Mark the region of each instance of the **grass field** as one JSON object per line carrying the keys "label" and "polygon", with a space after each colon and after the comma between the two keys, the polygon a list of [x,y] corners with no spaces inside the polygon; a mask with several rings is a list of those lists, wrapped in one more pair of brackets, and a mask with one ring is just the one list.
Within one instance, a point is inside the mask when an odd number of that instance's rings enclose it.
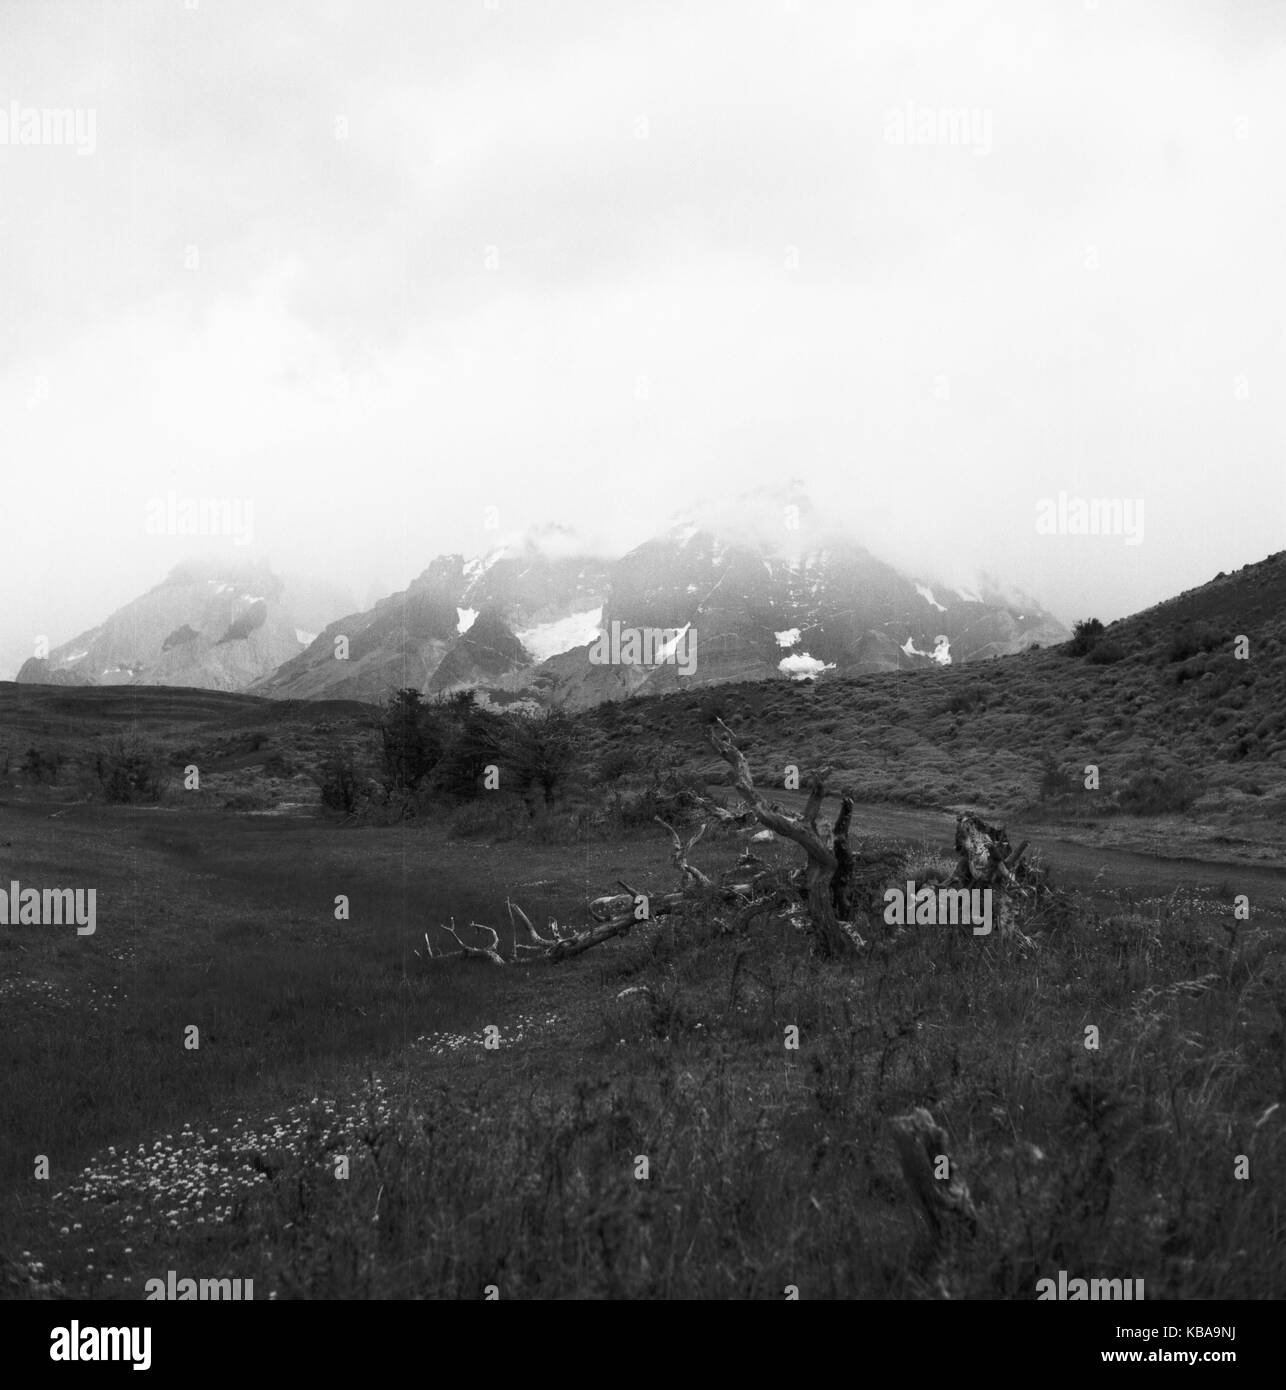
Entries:
{"label": "grass field", "polygon": [[[1281,1192],[1286,1174],[1286,997],[1279,904],[1258,904],[1250,922],[1233,924],[1227,887],[1158,895],[1069,880],[1062,910],[1031,927],[1037,948],[922,927],[896,942],[876,940],[861,965],[822,963],[787,919],[767,918],[731,937],[711,909],[666,919],[568,963],[504,969],[414,954],[439,921],[501,923],[510,896],[535,918],[583,922],[585,902],[624,879],[654,892],[675,886],[668,845],[657,827],[560,844],[457,836],[439,819],[383,828],[339,825],[313,815],[71,804],[64,791],[13,785],[0,806],[5,878],[98,888],[97,933],[47,927],[1,928],[0,1253],[8,1296],[140,1297],[149,1277],[253,1278],[256,1298],[473,1297],[717,1297],[919,1297],[936,1290],[889,1136],[889,1119],[923,1104],[944,1124],[981,1216],[977,1235],[954,1255],[949,1280],[957,1297],[1030,1298],[1045,1274],[1145,1278],[1149,1297],[1280,1297],[1286,1290]],[[743,841],[715,834],[697,853],[707,871],[731,865]],[[913,848],[911,873],[945,861],[946,844]],[[793,865],[796,853],[775,843],[765,853]],[[348,896],[349,920],[335,920],[335,895]]]}

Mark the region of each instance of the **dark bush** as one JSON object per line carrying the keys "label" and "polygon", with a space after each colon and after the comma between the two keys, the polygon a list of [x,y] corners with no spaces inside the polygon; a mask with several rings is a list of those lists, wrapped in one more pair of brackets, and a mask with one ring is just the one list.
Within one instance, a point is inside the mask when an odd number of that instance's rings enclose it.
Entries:
{"label": "dark bush", "polygon": [[1100,641],[1093,645],[1087,654],[1086,659],[1088,663],[1102,665],[1113,664],[1125,658],[1126,653],[1122,644],[1114,639]]}
{"label": "dark bush", "polygon": [[28,748],[22,763],[22,770],[25,776],[38,783],[54,783],[65,760],[65,756],[60,750],[49,747],[38,747],[34,745]]}
{"label": "dark bush", "polygon": [[506,776],[506,727],[508,718],[475,707],[466,713],[456,727],[448,731],[445,748],[435,770],[435,783],[449,795],[463,799],[479,796],[485,792],[485,769],[491,765],[497,766],[500,774],[499,790],[517,790],[516,780]]}
{"label": "dark bush", "polygon": [[[412,797],[442,758],[444,741],[443,718],[439,712],[425,705],[417,688],[403,688],[391,695],[381,709],[378,721],[384,786],[391,797]],[[464,711],[464,704],[446,705],[448,717]],[[472,692],[466,692],[469,696],[468,706],[472,705]]]}
{"label": "dark bush", "polygon": [[[581,727],[563,710],[553,709],[536,713],[497,714],[485,709],[471,708],[448,737],[437,771],[437,784],[450,795],[466,799],[500,790],[522,792],[539,788],[546,805],[552,805],[555,793],[570,777],[582,745]],[[499,787],[488,787],[486,770],[491,765],[497,769]]]}
{"label": "dark bush", "polygon": [[[680,772],[675,766],[665,769],[654,769],[645,785],[633,788],[618,795],[614,809],[622,825],[632,827],[648,825],[657,815],[677,827],[694,823],[705,817],[697,799],[705,796],[705,785],[700,777]],[[712,798],[719,804],[724,804],[717,798]]]}
{"label": "dark bush", "polygon": [[1227,640],[1226,636],[1208,622],[1198,621],[1187,624],[1173,634],[1166,650],[1166,660],[1171,663],[1185,660],[1202,652],[1211,652]]}
{"label": "dark bush", "polygon": [[1118,803],[1122,812],[1133,815],[1154,815],[1188,810],[1201,792],[1189,774],[1180,770],[1162,772],[1152,768],[1145,768],[1134,774],[1121,790]]}
{"label": "dark bush", "polygon": [[987,698],[986,692],[980,689],[975,688],[954,692],[939,709],[938,713],[966,714],[978,707],[985,707]]}
{"label": "dark bush", "polygon": [[138,735],[121,735],[94,753],[92,773],[100,792],[109,803],[128,804],[138,802],[154,802],[160,799],[169,780],[169,772],[163,752]]}
{"label": "dark bush", "polygon": [[1042,769],[1039,787],[1039,797],[1041,801],[1055,800],[1072,792],[1075,786],[1074,779],[1067,773],[1063,771],[1052,754],[1046,753],[1042,759]]}
{"label": "dark bush", "polygon": [[1068,655],[1074,657],[1085,656],[1095,647],[1105,630],[1103,623],[1097,617],[1078,621],[1074,625],[1072,638],[1068,644]]}
{"label": "dark bush", "polygon": [[335,748],[327,756],[322,765],[320,783],[321,804],[329,810],[351,815],[355,812],[360,800],[360,784],[351,754],[344,748]]}
{"label": "dark bush", "polygon": [[552,805],[555,792],[569,777],[582,744],[581,730],[571,716],[561,709],[551,709],[538,714],[518,716],[508,719],[505,742],[507,751],[518,772],[520,790],[536,786],[543,794],[546,806]]}

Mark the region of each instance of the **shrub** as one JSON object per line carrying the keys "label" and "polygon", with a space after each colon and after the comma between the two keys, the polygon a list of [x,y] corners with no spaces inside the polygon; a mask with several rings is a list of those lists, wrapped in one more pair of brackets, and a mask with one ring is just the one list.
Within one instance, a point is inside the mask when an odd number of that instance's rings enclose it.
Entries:
{"label": "shrub", "polygon": [[1090,649],[1086,657],[1087,663],[1103,665],[1113,664],[1123,659],[1127,653],[1121,643],[1113,639],[1095,643]]}
{"label": "shrub", "polygon": [[37,747],[33,745],[28,748],[22,763],[22,770],[25,776],[37,783],[45,782],[54,783],[65,760],[64,754],[59,749],[48,747]]}
{"label": "shrub", "polygon": [[1188,810],[1200,793],[1193,779],[1185,772],[1178,770],[1162,772],[1152,768],[1144,768],[1132,776],[1119,793],[1119,807],[1124,813],[1134,815],[1154,815]]}
{"label": "shrub", "polygon": [[[435,783],[449,795],[463,799],[476,796],[484,792],[484,770],[490,764],[502,765],[508,718],[475,707],[464,714],[459,723],[448,735],[445,748],[435,770]],[[502,789],[510,790],[509,779],[504,777],[502,768]]]}
{"label": "shrub", "polygon": [[348,815],[355,813],[360,797],[359,782],[351,754],[344,748],[335,748],[327,756],[322,765],[320,784],[321,804],[328,809]]}
{"label": "shrub", "polygon": [[1039,789],[1039,797],[1041,801],[1054,800],[1070,793],[1073,789],[1073,779],[1063,771],[1052,754],[1046,753],[1042,759],[1042,768]]}
{"label": "shrub", "polygon": [[623,827],[648,826],[657,815],[678,827],[703,818],[704,813],[698,809],[697,798],[705,795],[703,780],[694,774],[681,773],[676,767],[663,770],[654,769],[646,785],[633,788],[617,795],[614,810]]}
{"label": "shrub", "polygon": [[608,789],[612,797],[614,811],[619,817],[622,809],[622,783],[624,779],[639,772],[641,768],[640,760],[634,750],[626,746],[609,747],[599,759],[596,771],[598,783]]}
{"label": "shrub", "polygon": [[554,708],[540,714],[519,716],[509,720],[504,742],[509,756],[518,771],[520,789],[537,786],[543,794],[546,806],[553,804],[555,790],[569,777],[582,744],[582,731],[566,711]]}
{"label": "shrub", "polygon": [[1204,621],[1197,621],[1186,625],[1173,634],[1166,650],[1167,661],[1171,663],[1185,660],[1202,652],[1210,652],[1227,640],[1225,636],[1209,623]]}
{"label": "shrub", "polygon": [[1072,638],[1068,644],[1068,655],[1074,657],[1086,656],[1098,642],[1105,630],[1103,623],[1097,617],[1078,621],[1074,625]]}
{"label": "shrub", "polygon": [[163,752],[140,736],[122,734],[96,751],[91,768],[94,780],[105,799],[113,804],[129,804],[137,802],[154,802],[160,799],[169,780],[169,773]]}
{"label": "shrub", "polygon": [[296,769],[295,760],[283,751],[274,751],[265,759],[264,766],[265,775],[277,778],[287,778],[293,775]]}
{"label": "shrub", "polygon": [[986,700],[986,694],[983,690],[975,688],[953,693],[943,705],[939,708],[938,713],[965,714],[980,706],[985,706]]}
{"label": "shrub", "polygon": [[[412,796],[443,756],[442,730],[435,712],[423,704],[420,691],[414,688],[403,688],[391,695],[380,711],[378,723],[385,788],[391,796]],[[464,708],[459,703],[449,707],[453,713]]]}

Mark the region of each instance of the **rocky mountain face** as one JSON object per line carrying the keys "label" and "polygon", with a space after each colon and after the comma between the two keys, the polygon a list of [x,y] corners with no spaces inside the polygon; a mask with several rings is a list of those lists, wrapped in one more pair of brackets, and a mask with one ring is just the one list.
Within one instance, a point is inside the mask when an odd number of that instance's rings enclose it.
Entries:
{"label": "rocky mountain face", "polygon": [[51,650],[47,658],[29,658],[18,671],[17,682],[81,686],[136,684],[196,687],[230,691],[242,690],[297,654],[305,645],[284,602],[282,581],[263,564],[189,564],[177,566],[160,585],[113,613],[102,624]]}
{"label": "rocky mountain face", "polygon": [[485,558],[467,561],[460,555],[438,557],[407,589],[379,601],[373,608],[331,622],[306,650],[254,685],[255,693],[286,698],[348,698],[377,701],[394,689],[413,685],[431,694],[468,687],[517,692],[545,658],[590,642],[600,619],[609,581],[609,568],[602,560],[548,557],[533,541],[495,550]]}
{"label": "rocky mountain face", "polygon": [[430,694],[473,686],[501,701],[523,694],[576,709],[632,694],[748,679],[815,679],[978,660],[1067,639],[1067,630],[1033,600],[984,579],[971,591],[932,586],[902,574],[853,541],[828,534],[806,507],[795,529],[769,538],[686,521],[610,563],[583,556],[550,558],[536,539],[499,549],[480,561],[440,556],[407,590],[329,625],[306,650],[254,685],[254,692],[278,697],[380,699],[392,689],[412,684]]}

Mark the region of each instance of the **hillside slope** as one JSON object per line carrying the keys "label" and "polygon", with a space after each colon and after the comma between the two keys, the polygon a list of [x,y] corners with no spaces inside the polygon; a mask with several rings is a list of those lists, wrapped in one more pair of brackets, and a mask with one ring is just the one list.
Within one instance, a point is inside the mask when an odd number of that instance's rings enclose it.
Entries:
{"label": "hillside slope", "polygon": [[[780,786],[784,764],[835,766],[834,786],[851,785],[859,797],[944,805],[970,803],[1011,809],[1029,806],[1062,779],[1065,805],[1085,814],[1112,814],[1124,792],[1144,777],[1188,780],[1193,814],[1224,817],[1229,828],[1249,821],[1286,819],[1286,551],[1110,625],[1089,657],[1070,657],[1066,646],[908,674],[892,672],[812,684],[735,684],[713,691],[679,691],[656,700],[634,700],[590,713],[599,749],[628,748],[643,767],[677,763],[719,781],[724,767],[706,743],[705,727],[716,712],[741,734],[759,774]],[[1085,791],[1086,767],[1099,768],[1098,792]],[[1236,656],[1238,635],[1249,639],[1246,659]]]}

